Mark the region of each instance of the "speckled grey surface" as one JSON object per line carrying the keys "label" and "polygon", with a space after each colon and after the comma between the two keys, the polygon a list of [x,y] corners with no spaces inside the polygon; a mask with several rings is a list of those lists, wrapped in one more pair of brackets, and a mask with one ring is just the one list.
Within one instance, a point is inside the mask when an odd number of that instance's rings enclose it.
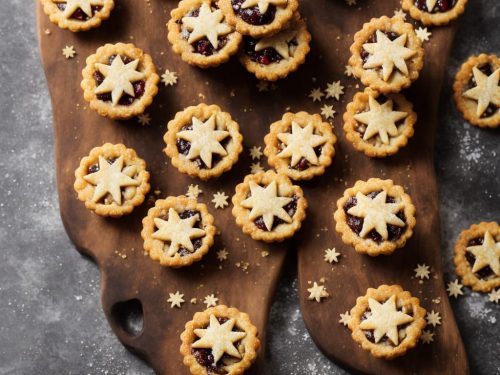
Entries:
{"label": "speckled grey surface", "polygon": [[[51,109],[44,76],[39,62],[35,30],[33,3],[27,0],[0,1],[0,117],[0,221],[0,374],[151,374],[152,370],[121,346],[106,323],[99,301],[99,273],[97,267],[74,250],[65,233],[59,217],[54,175]],[[454,279],[451,258],[453,243],[460,230],[482,220],[500,220],[500,130],[479,130],[467,124],[458,114],[451,99],[451,84],[456,69],[468,55],[483,52],[500,53],[500,3],[496,0],[471,0],[455,42],[441,103],[436,164],[440,185],[443,255],[446,265],[445,280]],[[320,354],[309,337],[298,310],[296,278],[293,255],[289,260],[271,313],[267,355],[270,372],[274,374],[341,374],[345,373]],[[487,301],[487,297],[467,290],[464,297],[452,302],[465,343],[473,374],[500,374],[499,341],[500,306]]]}

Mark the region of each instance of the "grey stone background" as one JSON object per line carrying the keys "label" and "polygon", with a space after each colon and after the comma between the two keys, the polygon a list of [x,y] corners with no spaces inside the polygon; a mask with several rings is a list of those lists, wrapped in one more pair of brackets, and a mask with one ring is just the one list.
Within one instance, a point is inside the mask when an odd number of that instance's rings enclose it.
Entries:
{"label": "grey stone background", "polygon": [[[149,367],[124,349],[111,332],[100,307],[98,269],[92,262],[80,256],[73,248],[65,233],[59,217],[54,175],[51,107],[44,77],[39,61],[35,29],[33,0],[1,0],[0,6],[0,221],[0,374],[151,374]],[[457,112],[451,98],[451,84],[457,68],[470,54],[486,53],[500,53],[500,2],[496,0],[470,0],[466,13],[461,19],[441,101],[436,160],[440,189],[443,257],[446,265],[445,280],[454,279],[451,258],[453,243],[460,230],[482,220],[500,220],[500,130],[482,130],[468,125]],[[294,259],[289,259],[271,314],[267,357],[271,374],[341,374],[345,373],[319,353],[307,333],[298,308],[296,275],[294,269]],[[464,296],[452,303],[469,357],[472,372],[476,374],[500,374],[500,306],[489,302],[487,296],[471,292],[467,289]]]}

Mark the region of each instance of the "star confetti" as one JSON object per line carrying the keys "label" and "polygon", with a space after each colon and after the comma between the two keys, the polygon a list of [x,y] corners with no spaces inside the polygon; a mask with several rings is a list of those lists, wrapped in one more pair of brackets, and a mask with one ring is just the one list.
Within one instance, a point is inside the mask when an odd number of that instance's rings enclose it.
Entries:
{"label": "star confetti", "polygon": [[161,75],[162,81],[165,85],[166,86],[173,86],[178,83],[177,82],[178,78],[177,73],[168,69],[166,69],[162,76]]}
{"label": "star confetti", "polygon": [[259,160],[263,154],[260,146],[254,146],[250,148],[250,156],[252,159],[253,160]]}
{"label": "star confetti", "polygon": [[347,327],[351,318],[349,311],[344,312],[346,313],[341,313],[340,316],[340,318],[338,322]]}
{"label": "star confetti", "polygon": [[437,325],[441,325],[441,317],[439,313],[432,310],[431,312],[427,312],[426,318],[427,322],[427,324],[431,325],[434,327]]}
{"label": "star confetti", "polygon": [[312,287],[306,290],[310,293],[308,297],[309,300],[316,300],[317,302],[321,302],[321,299],[324,298],[328,297],[329,295],[324,285],[318,285],[317,282],[314,282]]}
{"label": "star confetti", "polygon": [[340,96],[344,94],[344,86],[342,86],[340,81],[335,81],[337,82],[327,83],[327,87],[325,90],[326,94],[326,98],[334,98],[338,101],[340,98]]}
{"label": "star confetti", "polygon": [[73,46],[65,46],[62,50],[62,52],[63,56],[67,59],[73,59],[76,54],[76,52]]}
{"label": "star confetti", "polygon": [[489,298],[489,301],[495,303],[499,303],[500,301],[500,289],[495,289],[497,290],[494,290],[488,294]]}
{"label": "star confetti", "polygon": [[325,250],[324,259],[326,262],[331,263],[335,262],[336,264],[338,261],[338,256],[342,255],[338,252],[337,252],[335,248],[330,248],[332,249],[327,249]]}
{"label": "star confetti", "polygon": [[421,42],[429,41],[429,39],[432,34],[432,33],[428,31],[426,27],[420,27],[414,30],[416,34],[418,39],[420,39]]}
{"label": "star confetti", "polygon": [[406,14],[402,9],[398,9],[394,11],[394,17],[401,17],[404,21],[406,18]]}
{"label": "star confetti", "polygon": [[228,252],[225,248],[218,251],[217,252],[217,259],[221,262],[222,262],[228,259]]}
{"label": "star confetti", "polygon": [[137,118],[140,125],[145,126],[150,124],[151,120],[151,118],[149,114],[145,113],[141,114],[140,114]]}
{"label": "star confetti", "polygon": [[334,118],[335,110],[333,110],[333,106],[331,105],[326,105],[326,104],[322,107],[321,108],[321,115],[324,116],[327,120],[331,118],[332,119]]}
{"label": "star confetti", "polygon": [[264,170],[260,163],[261,162],[251,163],[251,174],[255,174]]}
{"label": "star confetti", "polygon": [[463,285],[458,282],[458,279],[457,279],[452,282],[450,281],[447,285],[447,291],[449,296],[456,298],[460,295],[463,295],[463,290],[462,292]]}
{"label": "star confetti", "polygon": [[183,300],[184,294],[180,294],[179,290],[174,293],[169,293],[169,298],[167,301],[172,305],[170,306],[171,308],[178,307],[176,308],[181,308],[181,304],[184,303],[184,298]]}
{"label": "star confetti", "polygon": [[345,65],[345,67],[344,74],[349,77],[353,76],[353,67],[350,65]]}
{"label": "star confetti", "polygon": [[325,96],[326,95],[322,92],[321,88],[315,88],[314,90],[313,88],[308,96],[309,97],[314,101],[312,102],[321,101],[323,96]]}
{"label": "star confetti", "polygon": [[193,199],[197,199],[200,194],[202,194],[202,190],[200,189],[198,185],[196,185],[190,184],[188,187],[188,192],[187,190],[186,196]]}
{"label": "star confetti", "polygon": [[415,275],[416,278],[420,278],[421,280],[425,279],[429,279],[430,269],[429,271],[429,266],[422,264],[423,265],[418,264],[416,268],[414,269]]}
{"label": "star confetti", "polygon": [[218,302],[218,298],[215,297],[214,294],[209,294],[211,295],[207,295],[204,299],[204,301],[203,303],[207,305],[207,308],[216,306]]}
{"label": "star confetti", "polygon": [[259,81],[256,85],[257,88],[259,92],[265,92],[269,91],[269,83],[266,81]]}
{"label": "star confetti", "polygon": [[215,207],[216,208],[220,208],[222,209],[229,205],[229,204],[227,201],[229,197],[223,192],[218,192],[214,194],[213,195],[212,203],[214,203]]}
{"label": "star confetti", "polygon": [[421,335],[420,340],[425,344],[429,344],[434,341],[434,335],[436,334],[427,330],[424,330]]}

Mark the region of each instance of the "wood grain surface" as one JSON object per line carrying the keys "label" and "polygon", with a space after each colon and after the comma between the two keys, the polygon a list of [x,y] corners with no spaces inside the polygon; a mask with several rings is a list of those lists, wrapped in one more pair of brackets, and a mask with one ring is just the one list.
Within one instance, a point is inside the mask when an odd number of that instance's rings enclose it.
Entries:
{"label": "wood grain surface", "polygon": [[[414,139],[397,156],[384,160],[372,160],[353,150],[343,135],[341,117],[347,103],[362,86],[343,74],[354,32],[373,16],[391,15],[398,6],[398,1],[360,1],[360,7],[349,7],[339,0],[301,1],[301,9],[313,36],[312,51],[303,67],[268,92],[258,92],[255,78],[245,72],[236,59],[216,69],[202,70],[190,67],[171,51],[165,25],[176,2],[160,0],[118,2],[110,20],[98,29],[77,34],[62,30],[51,24],[37,3],[37,15],[40,49],[53,106],[57,179],[62,219],[69,236],[79,251],[93,258],[101,270],[101,288],[103,309],[113,330],[123,344],[146,360],[158,374],[187,373],[178,354],[180,332],[195,312],[204,309],[203,297],[214,292],[221,303],[235,306],[249,313],[265,345],[267,317],[286,252],[298,247],[301,306],[306,324],[315,342],[324,353],[343,366],[366,373],[468,373],[468,367],[464,349],[443,287],[436,188],[432,157],[438,99],[444,68],[454,34],[452,27],[434,29],[431,41],[426,44],[426,63],[423,75],[413,87],[409,96],[415,103],[419,118]],[[338,114],[333,122],[338,140],[334,162],[325,175],[303,184],[310,206],[304,227],[292,241],[274,245],[259,243],[244,235],[236,225],[229,208],[217,211],[210,202],[214,192],[222,190],[231,196],[236,185],[250,170],[249,146],[262,145],[270,123],[280,118],[286,110],[320,112],[320,106],[306,97],[311,89],[341,79],[347,92],[340,102],[331,102]],[[209,254],[198,265],[176,270],[163,268],[142,253],[141,220],[149,208],[145,205],[124,219],[104,219],[87,211],[73,190],[74,170],[91,148],[106,142],[121,143],[133,148],[147,161],[152,177],[153,190],[160,189],[162,197],[184,194],[191,183],[199,184],[203,192],[199,199],[208,205],[221,232]],[[143,127],[134,120],[118,122],[100,117],[86,106],[80,86],[81,74],[87,56],[107,42],[131,42],[151,54],[160,74],[167,68],[178,73],[180,82],[174,87],[162,87],[149,112],[153,124]],[[421,345],[402,359],[389,362],[373,359],[350,339],[349,331],[337,323],[340,313],[351,308],[357,296],[382,283],[399,283],[420,298],[426,308],[440,311],[444,324],[436,328],[435,343],[427,346]],[[334,230],[333,209],[343,190],[357,180],[372,177],[391,178],[407,188],[417,208],[417,224],[415,234],[406,247],[391,256],[372,259],[357,254],[342,243]],[[218,104],[240,123],[246,148],[238,164],[221,178],[205,182],[189,178],[172,167],[162,151],[166,124],[177,111],[200,102]],[[123,323],[121,301],[139,300],[142,307],[144,327],[137,335]],[[330,298],[320,304],[306,301],[308,282],[325,276]],[[432,265],[434,278],[420,284],[410,276],[417,263]],[[323,261],[324,248],[335,246],[342,254],[339,264],[331,266]],[[170,309],[167,293],[178,291],[185,294],[183,309]],[[78,53],[75,59],[65,60],[60,51],[67,45],[73,45]],[[265,360],[263,347],[252,373],[264,373]],[[223,247],[229,251],[229,260],[219,264],[215,252]],[[249,262],[247,272],[236,266],[236,262]],[[197,304],[188,303],[193,296],[199,299]],[[262,250],[270,251],[268,257],[261,257]],[[439,305],[430,300],[440,298]]]}

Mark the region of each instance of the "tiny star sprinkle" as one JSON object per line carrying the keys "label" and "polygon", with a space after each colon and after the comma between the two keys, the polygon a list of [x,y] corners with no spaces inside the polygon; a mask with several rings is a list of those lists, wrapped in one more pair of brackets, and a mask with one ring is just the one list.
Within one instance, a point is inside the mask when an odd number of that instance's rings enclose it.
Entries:
{"label": "tiny star sprinkle", "polygon": [[190,184],[188,187],[188,192],[187,190],[186,196],[193,199],[197,199],[198,197],[202,192],[198,185],[196,185]]}
{"label": "tiny star sprinkle", "polygon": [[264,250],[262,252],[261,250],[261,255],[262,257],[266,257],[269,256],[269,252]]}
{"label": "tiny star sprinkle", "polygon": [[429,41],[429,39],[432,34],[432,33],[428,31],[426,27],[420,27],[414,30],[418,38],[422,42]]}
{"label": "tiny star sprinkle", "polygon": [[184,303],[184,298],[183,300],[184,294],[180,294],[179,290],[174,293],[169,293],[169,298],[167,301],[172,305],[170,306],[171,308],[178,307],[176,308],[181,308],[181,304]]}
{"label": "tiny star sprinkle", "polygon": [[352,66],[348,65],[345,66],[344,74],[349,77],[351,77],[353,74],[353,70]]}
{"label": "tiny star sprinkle", "polygon": [[324,259],[326,262],[331,263],[335,262],[336,263],[338,262],[338,258],[341,254],[335,250],[337,249],[335,248],[330,248],[332,249],[327,249],[325,250]]}
{"label": "tiny star sprinkle", "polygon": [[463,295],[463,290],[462,292],[463,285],[459,283],[457,279],[452,282],[450,281],[447,285],[447,291],[449,296],[456,298],[460,295]]}
{"label": "tiny star sprinkle", "polygon": [[500,301],[500,289],[495,289],[497,290],[494,290],[488,294],[489,298],[489,301],[495,303],[499,303]]}
{"label": "tiny star sprinkle", "polygon": [[190,303],[193,304],[197,304],[197,298],[195,297],[193,298],[191,298]]}
{"label": "tiny star sprinkle", "polygon": [[178,78],[177,73],[168,69],[166,69],[162,76],[161,75],[162,81],[165,85],[166,86],[173,86],[178,83],[177,82]]}
{"label": "tiny star sprinkle", "polygon": [[251,163],[251,174],[255,174],[264,170],[260,163],[261,162]]}
{"label": "tiny star sprinkle", "polygon": [[204,301],[203,303],[207,305],[207,308],[216,306],[218,302],[218,298],[215,297],[214,294],[209,294],[211,295],[207,295],[204,299]]}
{"label": "tiny star sprinkle", "polygon": [[253,160],[259,160],[263,154],[261,150],[261,146],[254,146],[250,148],[250,156],[252,159]]}
{"label": "tiny star sprinkle", "polygon": [[346,4],[350,6],[356,5],[356,1],[358,0],[345,0]]}
{"label": "tiny star sprinkle", "polygon": [[62,52],[63,56],[67,59],[73,59],[76,54],[76,52],[73,46],[65,46],[62,50]]}
{"label": "tiny star sprinkle", "polygon": [[215,207],[216,208],[218,208],[222,209],[229,205],[229,204],[227,201],[229,197],[223,192],[218,192],[214,194],[213,195],[212,203],[214,203]]}
{"label": "tiny star sprinkle", "polygon": [[217,252],[217,259],[221,262],[227,260],[228,256],[228,252],[225,248],[218,251]]}
{"label": "tiny star sprinkle", "polygon": [[439,313],[433,310],[430,312],[428,312],[426,316],[427,324],[431,325],[434,327],[437,325],[441,325],[441,317]]}
{"label": "tiny star sprinkle", "polygon": [[340,96],[344,94],[344,86],[342,86],[340,81],[335,81],[337,82],[327,83],[327,87],[325,90],[326,94],[326,98],[334,98],[338,101],[340,98]]}
{"label": "tiny star sprinkle", "polygon": [[259,92],[264,92],[269,91],[269,83],[265,81],[259,81],[256,85],[257,88]]}
{"label": "tiny star sprinkle", "polygon": [[421,280],[425,279],[429,279],[430,269],[429,271],[429,266],[428,266],[424,264],[418,264],[416,268],[414,269],[415,275],[416,278],[420,278]]}
{"label": "tiny star sprinkle", "polygon": [[346,313],[342,313],[340,314],[340,318],[338,322],[345,326],[348,326],[349,322],[351,318],[349,311],[344,312]]}
{"label": "tiny star sprinkle", "polygon": [[332,119],[334,118],[335,110],[333,110],[333,106],[331,105],[326,105],[326,104],[322,107],[321,108],[321,115],[325,117],[325,119]]}
{"label": "tiny star sprinkle", "polygon": [[427,330],[424,330],[422,333],[420,338],[423,343],[425,344],[429,344],[434,341],[434,337],[435,333],[433,333]]}
{"label": "tiny star sprinkle", "polygon": [[317,302],[321,302],[321,299],[324,298],[328,297],[329,295],[324,285],[318,285],[317,282],[314,282],[312,287],[306,290],[310,293],[308,297],[309,300],[316,300]]}
{"label": "tiny star sprinkle", "polygon": [[144,114],[140,114],[137,118],[140,125],[145,126],[150,124],[151,120],[151,118],[149,114],[145,113]]}
{"label": "tiny star sprinkle", "polygon": [[321,88],[315,88],[314,90],[313,88],[308,96],[309,97],[313,100],[313,102],[319,101],[319,102],[321,101],[323,96],[325,96],[326,95],[322,92]]}
{"label": "tiny star sprinkle", "polygon": [[404,21],[406,18],[406,14],[402,9],[398,9],[394,11],[394,17],[401,17]]}

